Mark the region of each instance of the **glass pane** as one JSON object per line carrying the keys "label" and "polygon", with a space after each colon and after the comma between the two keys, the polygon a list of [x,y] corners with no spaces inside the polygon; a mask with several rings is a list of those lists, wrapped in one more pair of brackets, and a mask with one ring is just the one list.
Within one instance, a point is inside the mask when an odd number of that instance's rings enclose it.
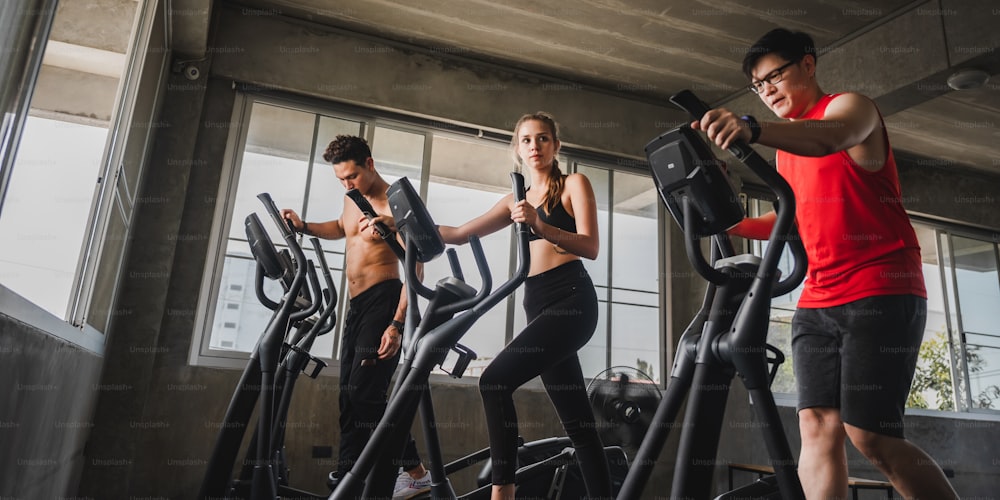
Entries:
{"label": "glass pane", "polygon": [[[264,192],[270,193],[278,208],[291,208],[302,214],[303,209],[315,115],[274,105],[254,103],[251,113],[248,135],[233,203],[225,258],[220,278],[209,347],[215,349],[251,352],[273,313],[257,301],[254,286],[256,264],[250,255],[243,221],[250,213],[256,213],[280,252],[282,239],[279,231],[256,196]],[[281,287],[270,280],[265,280],[265,290],[271,299],[277,301],[282,295]],[[332,266],[342,265],[342,261],[333,261]]]}
{"label": "glass pane", "polygon": [[414,187],[419,192],[421,188],[420,183],[423,158],[425,135],[378,126],[375,129],[372,144],[370,145],[377,170],[386,181],[390,184],[399,178],[406,176]]}
{"label": "glass pane", "polygon": [[606,239],[609,233],[610,213],[610,170],[584,165],[578,165],[577,171],[589,179],[593,188],[597,204],[598,230],[601,237],[601,247],[596,260],[583,259],[584,265],[598,289],[599,298],[601,295],[601,287],[605,288],[605,298],[608,281],[608,246],[610,242]]}
{"label": "glass pane", "polygon": [[645,373],[658,383],[662,380],[660,374],[662,370],[660,361],[661,357],[659,346],[659,308],[612,303],[611,310],[614,331],[611,358],[611,366],[625,366],[634,367]]}
{"label": "glass pane", "polygon": [[[323,222],[338,219],[343,212],[344,194],[345,190],[336,177],[331,164],[323,160],[323,155],[330,142],[334,140],[337,135],[351,135],[358,136],[361,132],[361,122],[321,116],[314,151],[314,162],[311,167],[309,191],[305,209],[300,215],[307,221]],[[324,241],[323,245],[326,250],[343,252],[345,248],[345,239]]]}
{"label": "glass pane", "polygon": [[607,345],[607,318],[608,302],[599,300],[598,305],[598,322],[593,336],[589,342],[578,352],[580,358],[582,369],[585,379],[589,379],[594,378],[608,368]]}
{"label": "glass pane", "polygon": [[[796,390],[792,359],[793,355],[791,347],[791,323],[798,300],[803,288],[802,283],[790,293],[781,296],[772,298],[767,343],[781,351],[785,358],[784,362],[780,365],[772,383],[772,391],[776,393],[787,393],[794,394]],[[770,201],[758,199],[751,199],[749,203],[751,216],[758,217],[774,210],[774,206]],[[784,277],[791,273],[794,263],[790,252],[786,247],[779,261],[779,269]],[[751,247],[754,254],[762,257],[768,246],[767,241],[752,241]]]}
{"label": "glass pane", "polygon": [[[434,135],[431,155],[430,178],[427,193],[428,210],[437,224],[456,226],[484,213],[512,189],[508,175],[510,162],[505,146],[484,141],[474,141]],[[460,342],[476,352],[479,358],[471,363],[467,375],[478,376],[495,355],[506,343],[507,321],[507,305],[501,302],[482,317]],[[510,275],[511,231],[504,229],[481,239],[495,288]],[[472,253],[466,244],[456,249],[467,283],[478,289],[482,283]],[[452,274],[447,260],[444,256],[425,265],[425,284],[431,286],[438,280]],[[523,315],[518,298],[516,311]]]}
{"label": "glass pane", "polygon": [[[256,264],[245,241],[230,240],[227,246],[227,255],[220,281],[209,348],[251,353],[272,315],[271,311],[258,302],[255,291]],[[282,295],[282,289],[275,281],[265,279],[264,288],[266,295],[272,300],[277,301]]]}
{"label": "glass pane", "polygon": [[952,237],[952,248],[956,282],[956,290],[960,307],[960,319],[966,344],[966,361],[973,408],[987,408],[1000,409],[1000,327],[996,320],[996,312],[1000,307],[1000,280],[996,255],[996,245],[992,242],[957,236]]}
{"label": "glass pane", "polygon": [[[25,124],[0,218],[0,231],[6,243],[0,246],[0,283],[58,317],[65,317],[96,184],[98,179],[107,133],[105,128],[29,116]],[[157,200],[140,200],[154,204]]]}
{"label": "glass pane", "polygon": [[[791,323],[792,313],[776,318],[772,313],[772,318],[769,324],[767,343],[781,351],[785,357],[784,361],[779,367],[771,386],[772,392],[777,393],[788,393],[793,394],[797,392],[793,371],[791,341]],[[768,357],[774,358],[769,352]]]}
{"label": "glass pane", "polygon": [[956,268],[957,290],[963,331],[994,335],[1000,335],[1000,322],[996,322],[996,311],[1000,309],[1000,282],[997,278],[998,274],[996,256],[993,243],[954,235],[953,240],[954,264]]}
{"label": "glass pane", "polygon": [[928,297],[925,329],[913,380],[907,402],[907,407],[955,411],[955,397],[952,379],[952,367],[948,336],[947,318],[945,312],[944,291],[936,246],[936,232],[933,228],[917,224],[913,224],[921,249],[923,274]]}
{"label": "glass pane", "polygon": [[268,216],[256,195],[265,192],[270,193],[278,208],[291,208],[302,214],[304,202],[304,195],[315,115],[266,104],[254,103],[248,133],[248,138],[242,161],[233,208],[229,234],[230,238],[246,238],[242,220],[251,213],[256,212],[274,241],[281,241],[280,233]]}
{"label": "glass pane", "polygon": [[658,233],[657,206],[659,202],[651,177],[614,171],[612,202],[612,230],[610,238],[612,260],[611,283],[611,317],[612,321],[611,364],[635,367],[646,373],[655,381],[660,382],[661,363],[658,297],[659,284]]}
{"label": "glass pane", "polygon": [[[953,381],[955,396],[954,400],[958,410],[967,411],[970,406],[970,401],[967,366],[965,353],[964,339],[961,332],[958,309],[957,305],[955,280],[953,278],[954,257],[951,244],[952,238],[946,231],[939,231],[938,238],[940,249],[939,260],[945,274],[943,281],[943,293],[947,311],[948,333],[948,346],[951,352],[950,359],[953,365],[952,374],[956,375]],[[911,388],[911,398],[914,392]]]}
{"label": "glass pane", "polygon": [[105,241],[108,243],[100,255],[99,272],[96,277],[95,288],[97,292],[93,296],[86,322],[101,332],[105,333],[116,315],[129,314],[126,310],[112,311],[115,286],[120,277],[119,273],[125,248],[125,241],[128,228],[122,217],[122,212],[117,205],[121,202],[119,198],[113,202],[115,206],[108,215],[108,225],[106,231]]}
{"label": "glass pane", "polygon": [[[339,314],[341,310],[337,309],[336,324],[333,330],[321,336],[316,339],[310,353],[318,357],[331,359],[334,358],[334,352],[335,342],[342,327],[344,318]],[[343,278],[343,273],[341,269],[343,260],[343,254],[337,254],[330,252],[325,252],[327,261],[331,268],[331,274],[335,287],[337,287],[337,302],[333,307],[337,307],[347,300],[346,292],[342,292],[340,288]],[[324,278],[319,274],[319,277],[325,289]],[[322,271],[317,270],[318,273]]]}
{"label": "glass pane", "polygon": [[620,172],[614,172],[613,234],[610,239],[613,246],[612,257],[612,270],[614,287],[653,292],[658,290],[658,273],[659,269],[657,241],[657,206],[659,202],[653,182],[650,177]]}

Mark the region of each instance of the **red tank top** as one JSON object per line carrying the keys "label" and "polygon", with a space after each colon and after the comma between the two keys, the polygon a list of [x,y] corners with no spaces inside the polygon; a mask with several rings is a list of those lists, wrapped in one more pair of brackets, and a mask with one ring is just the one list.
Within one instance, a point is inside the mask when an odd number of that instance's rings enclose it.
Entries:
{"label": "red tank top", "polygon": [[[831,307],[875,295],[912,294],[926,298],[919,245],[914,231],[901,203],[901,193],[894,157],[890,147],[884,165],[876,173],[863,169],[844,151],[821,157],[804,157],[778,150],[776,157],[778,172],[790,183],[796,198],[796,220],[808,258],[808,270],[804,288],[798,303],[798,307],[811,308]],[[828,105],[838,94],[825,96],[800,119],[822,119]],[[883,138],[888,146],[883,124]]]}

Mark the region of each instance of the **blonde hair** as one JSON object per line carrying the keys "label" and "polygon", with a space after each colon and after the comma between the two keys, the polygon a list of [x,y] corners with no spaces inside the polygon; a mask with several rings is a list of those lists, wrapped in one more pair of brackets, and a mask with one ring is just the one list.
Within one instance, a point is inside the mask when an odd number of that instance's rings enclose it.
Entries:
{"label": "blonde hair", "polygon": [[[518,132],[522,124],[532,120],[541,122],[548,127],[554,141],[559,141],[559,126],[552,115],[543,111],[525,114],[515,123],[513,136],[511,140],[511,151],[514,162],[515,171],[521,172],[523,160],[518,153]],[[558,160],[554,157],[550,173],[551,178],[547,190],[542,199],[542,203],[547,213],[551,213],[553,209],[560,201],[565,182],[565,175],[560,171]]]}

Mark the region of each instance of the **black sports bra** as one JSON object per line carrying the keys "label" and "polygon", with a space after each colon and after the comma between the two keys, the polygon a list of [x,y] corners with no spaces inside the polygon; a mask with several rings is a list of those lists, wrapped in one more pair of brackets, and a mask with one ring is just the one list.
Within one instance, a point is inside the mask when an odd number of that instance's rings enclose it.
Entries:
{"label": "black sports bra", "polygon": [[561,201],[553,208],[551,215],[546,213],[543,207],[538,207],[537,213],[540,219],[544,222],[548,224],[571,233],[576,233],[577,231],[575,220],[566,210]]}

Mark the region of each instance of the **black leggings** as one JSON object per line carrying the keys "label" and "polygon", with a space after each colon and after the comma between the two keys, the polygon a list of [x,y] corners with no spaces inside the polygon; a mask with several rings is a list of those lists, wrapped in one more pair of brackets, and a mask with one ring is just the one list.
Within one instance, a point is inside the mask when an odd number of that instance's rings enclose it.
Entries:
{"label": "black leggings", "polygon": [[513,397],[514,390],[539,375],[565,429],[574,446],[588,493],[589,498],[612,497],[609,469],[586,392],[582,370],[577,352],[593,335],[598,320],[597,299],[594,286],[582,263],[578,259],[525,280],[524,307],[529,324],[493,360],[480,376],[480,390],[484,404],[489,435],[492,464],[492,480],[494,485],[512,484],[515,479],[518,427]]}

